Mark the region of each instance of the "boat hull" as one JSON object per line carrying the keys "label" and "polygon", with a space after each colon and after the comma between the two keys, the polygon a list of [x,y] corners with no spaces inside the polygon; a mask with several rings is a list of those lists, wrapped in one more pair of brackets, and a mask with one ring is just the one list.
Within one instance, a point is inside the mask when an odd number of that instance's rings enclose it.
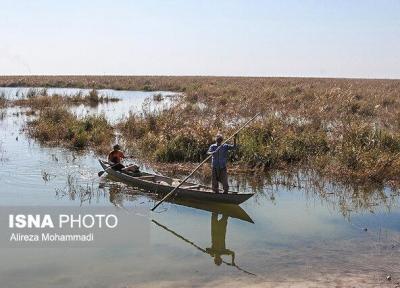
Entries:
{"label": "boat hull", "polygon": [[[110,165],[104,161],[98,160],[103,168],[108,174],[117,178],[118,179],[128,183],[133,186],[156,194],[165,195],[170,192],[174,187],[172,185],[173,181],[178,181],[178,180],[163,176],[147,173],[143,173],[143,177],[135,177],[122,172],[111,169],[107,169]],[[193,199],[203,201],[208,201],[221,203],[240,204],[252,197],[255,193],[214,193],[209,187],[198,185],[203,188],[202,190],[186,188],[182,186],[176,190],[175,198],[182,199]],[[159,183],[145,180],[146,177],[156,177]],[[187,185],[192,183],[188,183]]]}

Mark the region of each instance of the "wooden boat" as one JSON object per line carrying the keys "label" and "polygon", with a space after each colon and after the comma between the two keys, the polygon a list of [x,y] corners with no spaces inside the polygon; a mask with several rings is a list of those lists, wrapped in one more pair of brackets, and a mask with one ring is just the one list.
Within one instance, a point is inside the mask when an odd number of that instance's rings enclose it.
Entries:
{"label": "wooden boat", "polygon": [[[180,180],[164,176],[143,172],[141,172],[139,176],[133,176],[128,173],[109,169],[110,165],[107,161],[99,160],[102,167],[108,174],[128,183],[135,187],[151,192],[164,195],[170,192],[176,186],[180,183]],[[216,193],[212,191],[211,187],[188,182],[186,182],[177,189],[175,198],[191,200],[190,199],[223,203],[238,204],[242,203],[254,195],[254,193],[238,193],[229,191],[229,193]]]}

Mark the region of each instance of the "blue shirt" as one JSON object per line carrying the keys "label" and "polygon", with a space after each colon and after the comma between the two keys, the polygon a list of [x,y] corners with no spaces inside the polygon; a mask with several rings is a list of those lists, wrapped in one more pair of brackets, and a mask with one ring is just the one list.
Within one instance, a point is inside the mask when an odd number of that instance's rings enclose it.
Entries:
{"label": "blue shirt", "polygon": [[[236,145],[224,144],[222,146],[216,153],[212,154],[212,167],[215,168],[225,168],[226,166],[227,161],[228,151],[234,149]],[[219,146],[216,145],[218,144],[212,144],[209,148],[208,152],[214,152]]]}

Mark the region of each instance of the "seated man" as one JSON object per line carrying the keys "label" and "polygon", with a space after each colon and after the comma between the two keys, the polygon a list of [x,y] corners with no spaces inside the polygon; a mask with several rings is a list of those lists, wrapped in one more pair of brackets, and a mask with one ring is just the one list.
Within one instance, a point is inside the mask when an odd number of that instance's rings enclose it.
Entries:
{"label": "seated man", "polygon": [[120,152],[121,147],[117,144],[113,146],[113,151],[110,152],[108,156],[108,161],[113,169],[118,171],[122,171],[136,173],[140,173],[139,168],[137,165],[133,164],[125,167],[121,162],[124,158],[127,158],[121,150]]}

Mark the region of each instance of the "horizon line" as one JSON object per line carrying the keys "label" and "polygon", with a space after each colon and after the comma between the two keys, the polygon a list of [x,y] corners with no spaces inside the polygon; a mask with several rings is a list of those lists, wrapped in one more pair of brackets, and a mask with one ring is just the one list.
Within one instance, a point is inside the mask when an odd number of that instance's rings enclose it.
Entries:
{"label": "horizon line", "polygon": [[0,78],[3,77],[176,77],[174,78],[185,77],[187,78],[192,77],[205,78],[209,77],[214,78],[289,78],[294,79],[298,78],[305,79],[325,79],[348,80],[400,80],[400,78],[396,78],[372,77],[368,77],[346,76],[342,77],[336,76],[271,76],[249,75],[207,75],[203,74],[197,75],[187,75],[165,74],[126,74],[10,74],[6,75],[0,74]]}

